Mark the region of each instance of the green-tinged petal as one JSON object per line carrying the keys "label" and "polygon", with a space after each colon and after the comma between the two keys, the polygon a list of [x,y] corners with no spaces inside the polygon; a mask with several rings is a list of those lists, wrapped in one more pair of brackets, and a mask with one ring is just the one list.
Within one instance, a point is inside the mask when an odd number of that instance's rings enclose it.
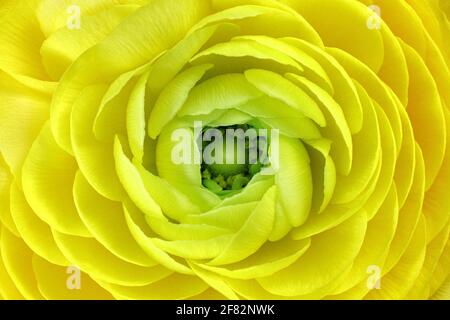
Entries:
{"label": "green-tinged petal", "polygon": [[216,290],[221,293],[226,297],[231,300],[240,300],[236,294],[221,276],[209,271],[202,268],[202,266],[198,266],[193,263],[189,263],[191,267],[197,276],[204,281],[210,286]]}
{"label": "green-tinged petal", "polygon": [[227,23],[220,23],[220,24],[196,30],[190,33],[184,38],[162,55],[152,66],[150,73],[150,80],[157,79],[157,81],[149,81],[148,86],[149,92],[153,95],[158,95],[167,85],[188,63],[191,58],[203,47],[219,42],[225,41],[239,32],[239,28],[233,24]]}
{"label": "green-tinged petal", "polygon": [[149,70],[149,64],[147,64],[127,72],[117,77],[109,86],[101,101],[97,111],[93,125],[93,130],[96,138],[101,141],[111,141],[116,134],[127,134],[126,124],[127,108],[130,96],[137,83],[139,77]]}
{"label": "green-tinged petal", "polygon": [[235,107],[240,110],[260,119],[260,121],[268,125],[272,128],[280,130],[280,133],[296,138],[309,140],[320,138],[320,132],[314,121],[306,117],[296,109],[277,99],[266,96],[260,98],[251,100]]}
{"label": "green-tinged petal", "polygon": [[146,133],[145,106],[145,93],[146,85],[148,81],[149,73],[145,72],[138,80],[130,94],[126,112],[126,124],[128,140],[131,151],[135,158],[142,159],[144,155],[144,149]]}
{"label": "green-tinged petal", "polygon": [[248,101],[262,96],[263,94],[248,82],[245,76],[241,74],[225,74],[210,79],[198,85],[191,91],[186,102],[180,111],[178,116],[193,115],[199,115],[206,114],[216,109],[227,109],[239,105]]}
{"label": "green-tinged petal", "polygon": [[106,89],[104,85],[100,85],[87,88],[83,90],[73,106],[71,121],[71,135],[74,154],[79,168],[92,186],[100,193],[107,198],[114,200],[119,200],[124,198],[124,191],[117,176],[115,168],[115,164],[112,160],[113,152],[113,144],[110,142],[99,142],[94,135],[92,128],[95,116],[104,93]]}
{"label": "green-tinged petal", "polygon": [[[145,187],[147,191],[157,202],[161,207],[166,215],[174,219],[181,221],[186,214],[193,213],[197,213],[203,211],[200,205],[207,206],[211,205],[208,203],[197,203],[193,201],[199,199],[194,195],[190,196],[180,191],[180,189],[164,180],[154,175],[147,171],[141,166],[136,166],[137,170],[142,178]],[[190,187],[186,189],[192,188]]]}
{"label": "green-tinged petal", "polygon": [[150,217],[157,219],[167,220],[165,215],[180,222],[186,214],[200,212],[201,210],[193,200],[199,200],[201,205],[208,207],[214,205],[209,203],[202,203],[202,198],[190,197],[183,193],[175,186],[148,171],[139,164],[133,164],[124,153],[120,140],[116,137],[115,146],[115,158],[118,175],[123,185],[129,196],[138,207]]}
{"label": "green-tinged petal", "polygon": [[336,170],[333,158],[329,155],[331,144],[329,140],[322,139],[320,140],[316,140],[308,141],[307,149],[310,158],[312,179],[313,183],[313,194],[311,211],[319,214],[325,210],[334,195],[336,183]]}
{"label": "green-tinged petal", "polygon": [[277,189],[274,185],[266,193],[262,199],[257,205],[252,213],[242,227],[233,237],[229,243],[217,257],[208,263],[208,265],[216,266],[223,264],[227,264],[240,261],[246,258],[258,250],[267,240],[272,230],[275,213],[275,202],[277,193]]}
{"label": "green-tinged petal", "polygon": [[134,220],[132,217],[133,211],[138,210],[133,206],[127,204],[124,208],[127,224],[130,229],[130,231],[137,242],[150,257],[157,261],[163,266],[178,273],[187,274],[191,274],[193,273],[191,269],[181,262],[177,260],[166,252],[161,249],[154,244],[154,239],[148,236]]}
{"label": "green-tinged petal", "polygon": [[189,215],[185,217],[184,222],[188,223],[203,224],[211,225],[223,228],[231,229],[236,231],[242,227],[242,226],[252,213],[256,207],[259,202],[251,202],[239,204],[234,204],[225,206],[221,206],[204,213],[200,214]]}
{"label": "green-tinged petal", "polygon": [[147,218],[146,219],[150,228],[161,237],[170,241],[200,241],[207,240],[212,238],[217,237],[231,233],[232,230],[228,229],[224,227],[216,226],[205,223],[199,224],[187,224],[189,223],[176,224],[169,222]]}
{"label": "green-tinged petal", "polygon": [[284,102],[290,106],[300,111],[301,113],[315,121],[320,126],[325,126],[326,122],[323,114],[314,100],[288,80],[277,74],[269,71],[255,69],[253,70],[249,70],[245,72],[245,76],[248,81],[261,91],[270,97],[275,98]]}
{"label": "green-tinged petal", "polygon": [[205,264],[199,264],[200,267],[226,277],[247,280],[271,275],[287,267],[293,263],[308,250],[311,241],[308,239],[297,241],[286,238],[276,242],[267,242],[255,253],[244,260],[236,263],[230,264],[225,267],[216,266],[212,266]]}
{"label": "green-tinged petal", "polygon": [[220,43],[214,46],[210,47],[196,55],[190,62],[194,64],[212,62],[221,69],[221,65],[225,62],[226,73],[242,71],[241,68],[247,69],[257,65],[262,65],[269,69],[270,63],[274,63],[294,72],[303,72],[303,69],[300,64],[285,54],[277,50],[262,45],[256,42],[241,38],[236,40],[236,38],[229,42]]}
{"label": "green-tinged petal", "polygon": [[316,83],[332,96],[334,90],[333,86],[328,75],[320,64],[315,60],[304,52],[294,46],[290,45],[282,40],[260,35],[254,36],[239,36],[234,39],[244,39],[254,41],[262,45],[284,53],[292,58],[302,66],[304,70],[300,73],[305,77]]}
{"label": "green-tinged petal", "polygon": [[[201,174],[201,155],[197,143],[197,137],[194,136],[195,131],[188,128],[183,128],[179,129],[169,126],[163,130],[158,139],[155,152],[156,164],[159,176],[163,179],[173,184],[178,183],[193,186],[201,186],[202,179]],[[180,146],[182,154],[175,154],[179,149]],[[202,129],[200,127],[200,134]]]}
{"label": "green-tinged petal", "polygon": [[142,266],[154,266],[155,262],[149,257],[135,241],[126,225],[125,217],[121,203],[112,201],[103,197],[97,193],[82,174],[78,172],[75,179],[74,188],[74,199],[81,218],[94,237],[104,246],[114,254],[124,260]]}
{"label": "green-tinged petal", "polygon": [[[236,125],[250,123],[253,119],[253,117],[249,114],[240,111],[235,109],[230,109],[225,111],[222,115],[213,121],[208,123],[208,126],[215,127],[223,127]],[[220,111],[222,110],[217,110]]]}
{"label": "green-tinged petal", "polygon": [[159,135],[163,128],[178,112],[186,101],[191,90],[195,85],[212,66],[213,65],[206,64],[190,68],[180,74],[170,82],[166,86],[159,96],[151,112],[148,125],[150,137],[154,139]]}
{"label": "green-tinged petal", "polygon": [[296,84],[303,90],[316,100],[324,115],[326,120],[327,126],[320,129],[322,136],[334,142],[333,143],[330,154],[336,163],[339,170],[343,174],[348,174],[353,164],[353,145],[352,138],[349,127],[345,119],[342,109],[330,95],[318,86],[306,78],[293,74],[288,74],[287,78],[292,80]]}
{"label": "green-tinged petal", "polygon": [[292,225],[296,227],[300,226],[307,220],[311,207],[312,202],[313,184],[311,173],[309,156],[304,146],[301,141],[281,136],[279,140],[279,148],[280,152],[279,157],[279,168],[275,178],[275,183],[279,189],[279,197],[283,208],[287,217]]}
{"label": "green-tinged petal", "polygon": [[276,204],[274,223],[272,231],[270,236],[269,237],[269,241],[279,241],[283,238],[292,230],[292,226],[290,221],[285,212],[285,210],[282,205],[282,203],[280,199],[280,195],[278,193],[278,198]]}
{"label": "green-tinged petal", "polygon": [[152,239],[155,246],[167,253],[185,259],[200,260],[213,259],[221,254],[234,237],[230,234],[203,240],[182,240],[168,241],[156,238]]}

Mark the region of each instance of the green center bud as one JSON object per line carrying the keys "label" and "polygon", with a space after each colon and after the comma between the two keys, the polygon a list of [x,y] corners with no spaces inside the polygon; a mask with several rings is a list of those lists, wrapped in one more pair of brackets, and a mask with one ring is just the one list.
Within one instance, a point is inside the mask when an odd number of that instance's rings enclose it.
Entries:
{"label": "green center bud", "polygon": [[[246,160],[244,163],[240,163],[238,157],[238,144],[233,144],[227,148],[227,144],[230,139],[226,139],[222,149],[216,154],[216,159],[220,159],[219,163],[213,163],[207,166],[213,174],[217,175],[221,175],[226,178],[239,174],[245,174],[248,166]],[[226,161],[230,159],[233,161]]]}
{"label": "green center bud", "polygon": [[226,127],[212,128],[205,128],[202,133],[201,140],[198,144],[202,146],[202,161],[201,170],[203,182],[203,186],[215,193],[222,196],[233,194],[243,188],[249,183],[253,176],[259,173],[264,166],[260,160],[267,158],[268,145],[261,150],[261,139],[264,143],[268,143],[266,137],[259,137],[256,129],[248,125],[235,125]]}

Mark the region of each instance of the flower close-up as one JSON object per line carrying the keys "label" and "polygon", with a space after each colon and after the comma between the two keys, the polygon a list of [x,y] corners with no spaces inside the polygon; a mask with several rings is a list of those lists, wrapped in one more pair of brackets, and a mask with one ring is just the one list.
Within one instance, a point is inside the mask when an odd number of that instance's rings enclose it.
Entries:
{"label": "flower close-up", "polygon": [[41,299],[237,300],[450,299],[450,29],[450,0],[0,0],[0,298],[7,300]]}

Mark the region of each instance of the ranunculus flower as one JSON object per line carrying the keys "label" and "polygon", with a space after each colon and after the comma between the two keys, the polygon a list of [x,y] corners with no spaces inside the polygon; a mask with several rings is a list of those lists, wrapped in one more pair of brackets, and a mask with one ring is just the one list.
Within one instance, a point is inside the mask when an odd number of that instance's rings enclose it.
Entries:
{"label": "ranunculus flower", "polygon": [[[213,299],[220,298],[241,299],[409,299],[448,298],[450,293],[450,149],[447,145],[450,131],[450,5],[446,0],[72,0],[2,0],[0,4],[0,213],[1,223],[0,296],[5,299]],[[259,163],[212,165],[201,162],[173,163],[173,150],[178,145],[172,134],[181,128],[190,134],[192,157],[201,156],[199,145],[209,146],[195,134],[194,122],[223,132],[230,128],[253,128],[279,132],[279,141],[268,140],[267,158],[279,155],[274,174],[261,174],[267,166]]]}

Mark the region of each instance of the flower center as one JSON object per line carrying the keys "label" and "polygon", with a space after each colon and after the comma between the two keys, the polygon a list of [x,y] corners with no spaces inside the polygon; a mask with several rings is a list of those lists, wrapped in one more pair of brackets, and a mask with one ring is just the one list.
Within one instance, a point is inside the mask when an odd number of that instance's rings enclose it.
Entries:
{"label": "flower center", "polygon": [[213,128],[206,128],[202,130],[201,141],[198,142],[199,147],[202,146],[201,152],[202,156],[201,172],[203,186],[215,193],[219,195],[227,195],[232,194],[244,188],[256,174],[258,174],[268,163],[268,156],[269,140],[265,131],[263,134],[250,125],[244,124]]}

